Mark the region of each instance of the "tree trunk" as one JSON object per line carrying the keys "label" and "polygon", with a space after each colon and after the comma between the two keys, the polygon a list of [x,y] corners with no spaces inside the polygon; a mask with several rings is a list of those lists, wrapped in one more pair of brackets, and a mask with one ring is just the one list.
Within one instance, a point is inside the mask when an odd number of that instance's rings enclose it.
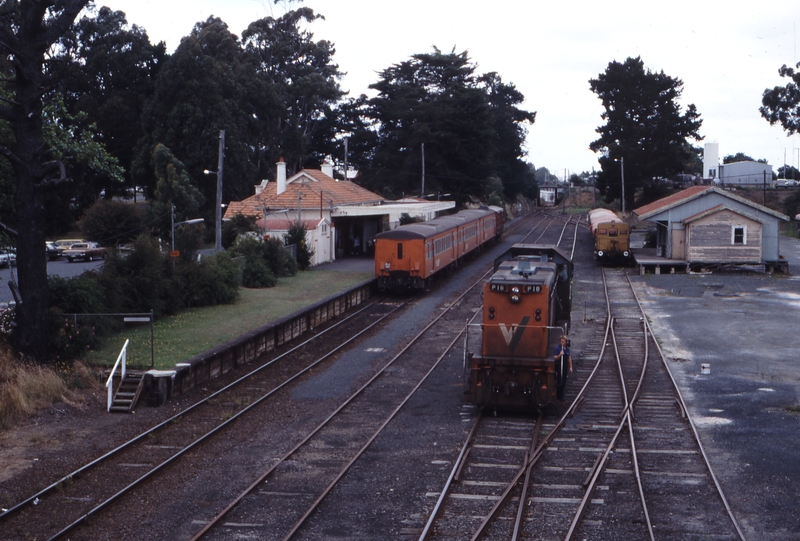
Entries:
{"label": "tree trunk", "polygon": [[89,0],[22,0],[15,7],[16,11],[7,11],[0,23],[0,48],[11,60],[15,75],[12,87],[14,94],[13,106],[2,108],[2,117],[11,123],[16,138],[9,157],[17,182],[15,200],[17,239],[17,270],[20,299],[16,312],[15,344],[20,352],[41,361],[45,359],[51,344],[45,246],[45,213],[42,194],[43,184],[50,177],[48,163],[53,161],[43,140],[43,99],[46,83],[43,70],[45,53],[69,27]]}

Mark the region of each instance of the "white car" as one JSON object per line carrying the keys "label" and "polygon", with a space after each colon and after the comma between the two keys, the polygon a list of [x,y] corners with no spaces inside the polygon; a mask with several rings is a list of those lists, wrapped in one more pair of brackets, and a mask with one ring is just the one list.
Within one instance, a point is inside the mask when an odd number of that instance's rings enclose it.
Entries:
{"label": "white car", "polygon": [[777,187],[797,187],[798,185],[798,181],[793,179],[777,179],[775,185]]}
{"label": "white car", "polygon": [[16,265],[16,255],[13,251],[5,249],[0,249],[0,267],[10,267]]}

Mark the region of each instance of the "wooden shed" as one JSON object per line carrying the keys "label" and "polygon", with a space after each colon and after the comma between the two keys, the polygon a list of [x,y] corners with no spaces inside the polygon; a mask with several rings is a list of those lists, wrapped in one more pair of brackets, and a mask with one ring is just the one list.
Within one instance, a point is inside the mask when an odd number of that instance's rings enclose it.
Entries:
{"label": "wooden shed", "polygon": [[688,218],[684,222],[686,229],[686,259],[691,262],[731,262],[757,264],[762,263],[762,223],[754,217],[748,216],[725,205],[719,205],[713,208]]}
{"label": "wooden shed", "polygon": [[678,260],[686,260],[690,265],[745,264],[763,264],[769,267],[785,268],[786,264],[779,254],[780,221],[788,221],[789,217],[720,188],[704,186],[694,186],[645,206],[635,209],[634,214],[641,220],[647,220],[656,223],[657,256]]}

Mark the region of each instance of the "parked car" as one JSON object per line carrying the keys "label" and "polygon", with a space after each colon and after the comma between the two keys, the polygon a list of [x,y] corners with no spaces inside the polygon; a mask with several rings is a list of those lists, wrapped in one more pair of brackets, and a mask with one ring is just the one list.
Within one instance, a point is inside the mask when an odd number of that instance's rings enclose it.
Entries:
{"label": "parked car", "polygon": [[63,251],[69,248],[74,244],[80,243],[84,243],[88,242],[84,239],[59,239],[61,240],[56,240],[53,244],[59,249]]}
{"label": "parked car", "polygon": [[58,248],[53,242],[46,242],[46,254],[48,259],[52,261],[59,259],[62,255],[62,249]]}
{"label": "parked car", "polygon": [[11,267],[16,265],[16,253],[11,249],[0,249],[0,267]]}
{"label": "parked car", "polygon": [[90,261],[95,258],[104,259],[106,254],[106,248],[100,246],[96,243],[91,242],[75,243],[69,248],[63,251],[62,254],[71,263],[77,259],[81,259],[86,261]]}
{"label": "parked car", "polygon": [[797,187],[798,185],[799,184],[797,180],[791,179],[777,179],[775,183],[776,188],[777,187]]}

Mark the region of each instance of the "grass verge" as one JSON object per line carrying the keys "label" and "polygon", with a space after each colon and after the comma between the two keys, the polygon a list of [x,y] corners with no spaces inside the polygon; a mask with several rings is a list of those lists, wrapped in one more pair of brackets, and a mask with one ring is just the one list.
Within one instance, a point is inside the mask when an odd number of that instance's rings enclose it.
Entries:
{"label": "grass verge", "polygon": [[[373,277],[370,272],[316,271],[299,272],[293,277],[279,279],[277,287],[262,289],[242,289],[240,299],[234,304],[187,310],[175,316],[160,319],[155,323],[153,333],[153,364],[156,369],[167,369],[199,353],[235,338],[250,330],[260,327]],[[148,324],[129,328],[115,336],[107,337],[101,346],[87,355],[86,360],[95,365],[112,367],[126,339],[130,340],[127,356],[128,364],[135,367],[149,368],[151,364],[151,339],[150,328]]]}

